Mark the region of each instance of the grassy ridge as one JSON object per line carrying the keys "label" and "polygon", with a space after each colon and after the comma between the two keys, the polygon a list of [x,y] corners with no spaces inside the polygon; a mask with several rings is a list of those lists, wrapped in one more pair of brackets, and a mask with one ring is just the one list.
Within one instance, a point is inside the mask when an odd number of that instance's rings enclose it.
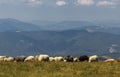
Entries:
{"label": "grassy ridge", "polygon": [[81,62],[72,63],[56,62],[42,62],[44,63],[38,62],[30,62],[22,63],[6,62],[0,62],[0,77],[120,77],[120,65],[119,61],[118,63],[105,63],[101,62],[97,63],[89,63],[85,62],[79,63]]}

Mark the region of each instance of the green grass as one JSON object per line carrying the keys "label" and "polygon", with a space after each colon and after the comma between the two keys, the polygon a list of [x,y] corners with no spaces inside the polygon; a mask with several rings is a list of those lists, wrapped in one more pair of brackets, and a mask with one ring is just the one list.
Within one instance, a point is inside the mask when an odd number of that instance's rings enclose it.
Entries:
{"label": "green grass", "polygon": [[69,63],[68,61],[68,63],[62,62],[0,62],[0,77],[120,77],[120,64],[119,62],[113,63],[107,63],[99,62],[94,63],[80,62]]}

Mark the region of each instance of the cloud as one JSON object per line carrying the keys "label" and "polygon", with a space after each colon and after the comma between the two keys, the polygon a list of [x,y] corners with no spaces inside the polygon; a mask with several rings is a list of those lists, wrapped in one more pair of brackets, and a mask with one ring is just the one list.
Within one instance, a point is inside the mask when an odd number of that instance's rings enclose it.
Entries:
{"label": "cloud", "polygon": [[40,4],[38,5],[42,4],[42,1],[40,0],[0,0],[0,4],[20,4],[33,5],[31,6],[36,5],[37,5]]}
{"label": "cloud", "polygon": [[63,1],[60,0],[56,2],[57,7],[58,6],[63,6],[67,4],[65,3],[67,2]]}
{"label": "cloud", "polygon": [[112,0],[113,1],[100,1],[96,4],[99,6],[112,6],[117,4]]}
{"label": "cloud", "polygon": [[25,2],[26,4],[34,6],[35,5],[41,5],[42,3],[42,1],[40,0],[26,0]]}
{"label": "cloud", "polygon": [[75,4],[79,5],[83,5],[87,6],[92,5],[95,3],[93,0],[77,0],[77,3]]}
{"label": "cloud", "polygon": [[109,6],[113,8],[117,7],[116,6],[116,5],[120,5],[120,0],[0,0],[0,4],[11,4],[9,5],[13,4],[11,5],[15,4],[18,5],[18,4],[22,5],[31,6],[38,6],[42,5],[49,6],[47,5],[52,6],[56,5],[59,6],[65,6],[66,4],[72,6],[74,6],[75,3],[75,5],[88,6],[94,5],[99,6],[105,6],[103,7]]}

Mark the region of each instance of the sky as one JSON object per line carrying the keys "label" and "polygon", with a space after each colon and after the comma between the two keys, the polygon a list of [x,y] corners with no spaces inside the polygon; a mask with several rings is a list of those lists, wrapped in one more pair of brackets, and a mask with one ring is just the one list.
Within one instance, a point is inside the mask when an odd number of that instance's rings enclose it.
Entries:
{"label": "sky", "polygon": [[93,21],[97,20],[97,21],[101,20],[99,21],[113,20],[120,21],[120,0],[0,0],[0,18],[12,18],[22,20],[31,20],[48,21],[77,21],[82,20]]}

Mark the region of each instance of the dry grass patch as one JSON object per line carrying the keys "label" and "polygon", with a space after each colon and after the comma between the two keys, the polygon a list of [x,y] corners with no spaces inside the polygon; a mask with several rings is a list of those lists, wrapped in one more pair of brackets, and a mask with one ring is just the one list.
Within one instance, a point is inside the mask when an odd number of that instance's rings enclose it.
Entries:
{"label": "dry grass patch", "polygon": [[68,63],[62,62],[0,62],[0,77],[119,77],[120,75],[120,65],[119,61],[118,63],[108,63],[98,62],[94,63],[82,62],[76,62],[72,63],[66,62]]}

